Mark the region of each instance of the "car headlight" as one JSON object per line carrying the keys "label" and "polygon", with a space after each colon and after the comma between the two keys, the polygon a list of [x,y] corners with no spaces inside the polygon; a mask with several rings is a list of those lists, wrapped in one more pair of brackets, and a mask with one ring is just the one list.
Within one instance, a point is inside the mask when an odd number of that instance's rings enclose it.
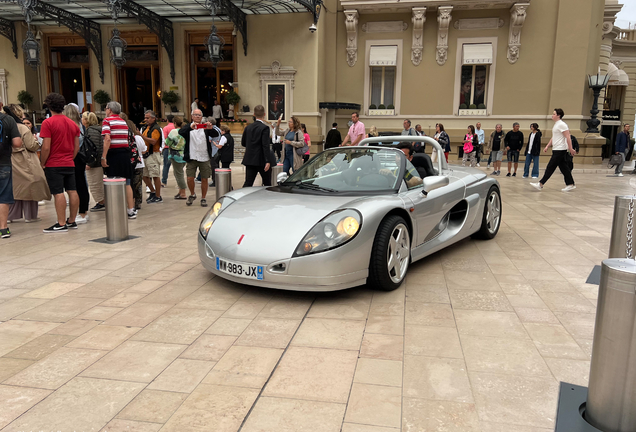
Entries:
{"label": "car headlight", "polygon": [[216,202],[215,202],[211,209],[204,217],[201,222],[199,230],[201,235],[205,238],[207,238],[208,233],[212,225],[221,212],[236,200],[226,197],[222,197]]}
{"label": "car headlight", "polygon": [[362,215],[356,210],[350,209],[334,211],[316,224],[308,233],[300,243],[295,251],[294,256],[302,256],[329,250],[335,248],[344,244],[350,240],[359,232],[362,221]]}

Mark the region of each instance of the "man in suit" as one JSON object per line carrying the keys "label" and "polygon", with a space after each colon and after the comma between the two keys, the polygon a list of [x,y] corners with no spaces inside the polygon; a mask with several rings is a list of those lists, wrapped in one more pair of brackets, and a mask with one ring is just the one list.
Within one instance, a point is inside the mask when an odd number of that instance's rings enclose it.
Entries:
{"label": "man in suit", "polygon": [[342,139],[340,131],[338,131],[337,127],[337,123],[332,123],[332,129],[328,133],[325,142],[325,149],[327,149],[340,146]]}
{"label": "man in suit", "polygon": [[265,108],[261,105],[254,106],[254,114],[256,121],[246,127],[243,133],[241,141],[242,146],[245,147],[245,154],[242,163],[246,168],[245,181],[243,187],[252,187],[257,174],[261,175],[263,186],[271,186],[271,177],[269,172],[270,166],[270,128],[264,120],[265,116]]}

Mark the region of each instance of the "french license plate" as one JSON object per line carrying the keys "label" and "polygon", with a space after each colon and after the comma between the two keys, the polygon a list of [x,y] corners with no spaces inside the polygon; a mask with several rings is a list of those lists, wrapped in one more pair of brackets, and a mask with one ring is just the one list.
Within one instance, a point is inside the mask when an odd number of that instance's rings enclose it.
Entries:
{"label": "french license plate", "polygon": [[240,263],[216,257],[216,270],[235,276],[257,280],[263,280],[263,266],[259,266],[245,263]]}

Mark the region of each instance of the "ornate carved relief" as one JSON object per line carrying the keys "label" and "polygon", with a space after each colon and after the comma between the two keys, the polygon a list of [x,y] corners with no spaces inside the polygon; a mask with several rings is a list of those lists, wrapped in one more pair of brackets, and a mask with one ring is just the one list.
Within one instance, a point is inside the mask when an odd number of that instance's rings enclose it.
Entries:
{"label": "ornate carved relief", "polygon": [[260,88],[263,89],[263,84],[269,81],[284,81],[289,82],[291,88],[295,88],[295,75],[297,71],[293,67],[287,66],[281,66],[281,62],[275,59],[269,67],[262,67],[257,70],[257,72],[260,76]]}
{"label": "ornate carved relief", "polygon": [[423,47],[423,26],[426,19],[426,7],[412,8],[412,16],[413,32],[412,39],[411,60],[414,65],[417,66],[421,63]]}
{"label": "ornate carved relief", "polygon": [[347,53],[347,62],[350,67],[352,67],[356,64],[357,60],[357,37],[358,17],[359,15],[357,10],[345,10],[345,22],[347,33],[347,45],[346,49]]}
{"label": "ornate carved relief", "polygon": [[408,23],[401,21],[378,21],[376,22],[370,22],[366,23],[361,26],[362,31],[368,33],[379,33],[392,32],[396,33],[405,31],[408,27]]}
{"label": "ornate carved relief", "polygon": [[438,23],[438,37],[436,55],[436,60],[439,65],[444,65],[447,59],[448,45],[448,32],[451,19],[451,13],[453,9],[453,6],[440,6],[438,9],[438,15],[437,19]]}
{"label": "ornate carved relief", "polygon": [[525,21],[526,15],[526,11],[530,3],[516,3],[510,8],[511,17],[509,35],[508,49],[507,56],[509,63],[513,64],[518,61],[521,43],[520,41],[521,29]]}
{"label": "ornate carved relief", "polygon": [[501,28],[505,23],[503,19],[497,18],[479,18],[475,19],[462,19],[456,20],[453,24],[453,28],[460,30],[471,30],[494,29]]}

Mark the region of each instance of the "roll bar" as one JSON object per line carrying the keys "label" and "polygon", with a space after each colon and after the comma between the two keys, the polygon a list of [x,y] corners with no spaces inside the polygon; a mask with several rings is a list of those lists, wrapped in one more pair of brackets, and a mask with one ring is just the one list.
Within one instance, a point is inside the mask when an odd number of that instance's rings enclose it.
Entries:
{"label": "roll bar", "polygon": [[448,170],[448,165],[444,156],[444,152],[439,143],[435,140],[427,136],[413,136],[400,135],[396,136],[392,136],[372,137],[363,139],[357,146],[367,146],[371,144],[377,144],[389,141],[408,142],[421,142],[430,144],[438,151],[438,158],[437,162],[438,166],[438,174],[442,176],[443,170]]}

